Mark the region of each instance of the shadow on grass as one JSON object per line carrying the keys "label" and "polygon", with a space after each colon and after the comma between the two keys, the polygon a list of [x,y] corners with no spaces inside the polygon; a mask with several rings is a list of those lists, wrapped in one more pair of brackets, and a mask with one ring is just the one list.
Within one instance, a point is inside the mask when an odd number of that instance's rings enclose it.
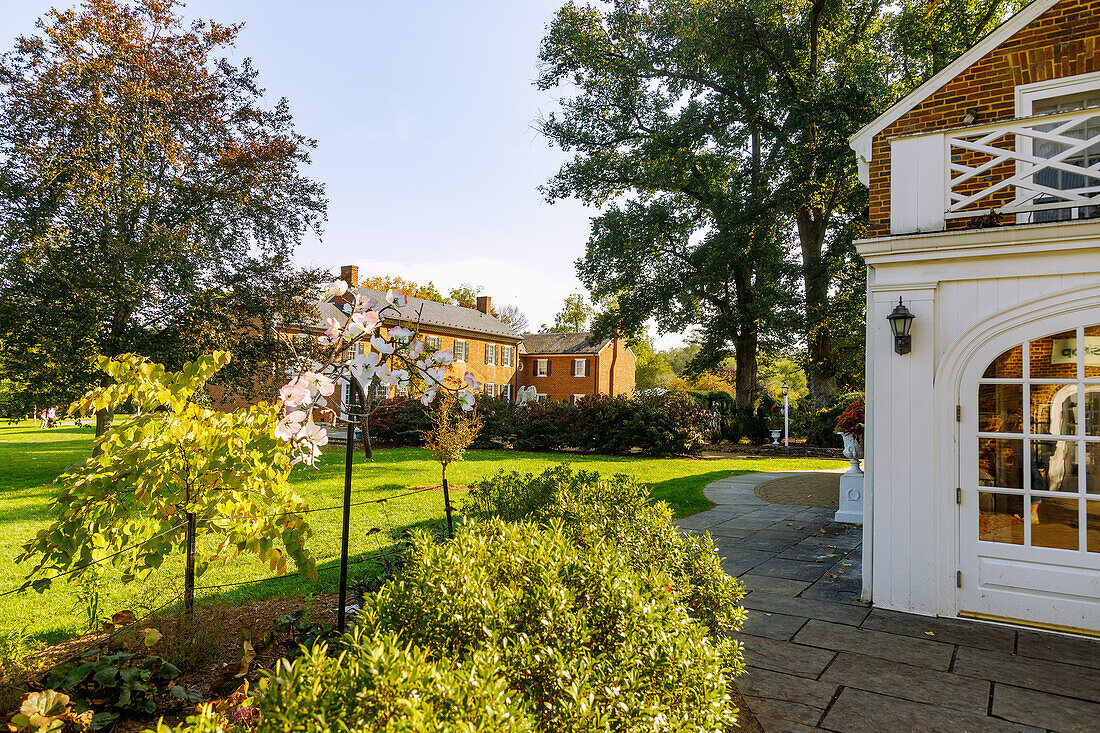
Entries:
{"label": "shadow on grass", "polygon": [[739,470],[720,470],[674,478],[652,483],[646,482],[650,489],[650,495],[652,499],[666,502],[670,505],[676,518],[680,518],[713,508],[716,505],[703,495],[702,490],[711,483],[732,476],[754,473],[752,469],[743,469]]}

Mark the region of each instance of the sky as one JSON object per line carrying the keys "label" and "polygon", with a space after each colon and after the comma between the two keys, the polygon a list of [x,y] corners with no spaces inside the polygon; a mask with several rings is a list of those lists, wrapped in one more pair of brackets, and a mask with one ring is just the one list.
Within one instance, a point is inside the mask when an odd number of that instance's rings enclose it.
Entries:
{"label": "sky", "polygon": [[[361,275],[390,274],[418,282],[432,281],[443,291],[462,284],[480,285],[496,304],[515,304],[526,313],[533,328],[551,321],[567,295],[584,289],[575,274],[575,261],[584,254],[591,216],[597,212],[572,200],[548,204],[538,190],[568,158],[534,130],[537,118],[555,108],[556,94],[535,89],[539,43],[554,12],[565,0],[423,0],[416,2],[333,0],[190,0],[181,12],[186,16],[246,24],[230,57],[236,63],[250,56],[270,99],[288,98],[299,132],[319,140],[308,175],[325,184],[329,201],[328,220],[322,238],[311,237],[297,250],[299,263],[338,271],[342,264],[359,264]],[[0,46],[9,49],[15,36],[33,31],[33,22],[51,7],[68,8],[77,0],[0,0]],[[657,348],[682,343],[679,334],[656,338]]]}

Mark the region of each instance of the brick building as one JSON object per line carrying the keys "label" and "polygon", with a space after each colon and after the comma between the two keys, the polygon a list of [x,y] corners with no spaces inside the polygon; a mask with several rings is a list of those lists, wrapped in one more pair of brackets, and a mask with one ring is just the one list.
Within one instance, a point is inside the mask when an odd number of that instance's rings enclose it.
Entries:
{"label": "brick building", "polygon": [[[582,396],[605,394],[632,396],[634,387],[635,356],[622,339],[608,339],[595,345],[588,344],[592,334],[544,334],[522,335],[492,315],[491,297],[479,296],[474,309],[410,297],[405,305],[386,319],[386,326],[418,327],[430,350],[454,350],[455,361],[448,371],[448,378],[456,385],[460,385],[463,374],[470,370],[483,384],[483,394],[488,397],[515,400],[519,387],[534,385],[542,399],[570,401]],[[341,278],[349,284],[349,295],[329,299],[320,305],[318,323],[307,332],[320,333],[329,317],[343,321],[355,293],[382,302],[386,294],[360,287],[358,267],[348,265],[341,268]],[[374,398],[396,397],[396,388],[380,383],[375,385]],[[342,404],[347,404],[349,386],[340,384]]]}
{"label": "brick building", "polygon": [[[1100,633],[1100,0],[1035,0],[852,138],[862,181],[870,187],[870,237],[855,244],[867,264],[867,397],[863,525],[864,598],[880,607],[943,616],[961,616],[1089,633]],[[891,315],[913,315],[907,342],[892,332]]]}
{"label": "brick building", "polygon": [[630,397],[634,394],[636,358],[630,347],[620,338],[594,341],[590,332],[573,333],[549,333],[524,335],[521,347],[519,382],[520,387],[534,386],[540,399],[555,401],[574,401],[585,396],[598,394]]}

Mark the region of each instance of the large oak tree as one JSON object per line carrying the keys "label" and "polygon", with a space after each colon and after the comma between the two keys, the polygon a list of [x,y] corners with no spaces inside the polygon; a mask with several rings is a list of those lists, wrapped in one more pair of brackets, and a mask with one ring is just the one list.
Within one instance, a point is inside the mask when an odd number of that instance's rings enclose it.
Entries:
{"label": "large oak tree", "polygon": [[[241,26],[181,19],[175,0],[86,0],[78,10],[51,11],[37,23],[37,33],[21,36],[0,61],[0,336],[4,348],[0,371],[58,401],[83,391],[94,377],[85,357],[138,351],[170,365],[181,363],[200,349],[226,345],[257,359],[270,359],[278,349],[276,328],[307,313],[304,295],[318,274],[296,271],[290,255],[308,230],[319,230],[327,209],[322,186],[302,173],[316,142],[296,132],[286,99],[267,104],[249,59],[235,65],[221,56],[233,46]],[[97,425],[101,431],[111,416],[101,413]]]}

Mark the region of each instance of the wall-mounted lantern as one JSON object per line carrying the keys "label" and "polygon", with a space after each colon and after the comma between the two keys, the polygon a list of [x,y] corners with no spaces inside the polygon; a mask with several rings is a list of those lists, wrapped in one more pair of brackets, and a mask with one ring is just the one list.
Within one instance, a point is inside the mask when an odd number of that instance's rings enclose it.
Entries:
{"label": "wall-mounted lantern", "polygon": [[903,304],[900,296],[899,301],[891,313],[887,316],[893,333],[895,342],[894,349],[896,353],[903,355],[911,352],[911,343],[910,328],[915,317]]}
{"label": "wall-mounted lantern", "polygon": [[978,108],[968,108],[962,120],[963,125],[967,125],[967,126],[975,124],[979,120],[980,113]]}

